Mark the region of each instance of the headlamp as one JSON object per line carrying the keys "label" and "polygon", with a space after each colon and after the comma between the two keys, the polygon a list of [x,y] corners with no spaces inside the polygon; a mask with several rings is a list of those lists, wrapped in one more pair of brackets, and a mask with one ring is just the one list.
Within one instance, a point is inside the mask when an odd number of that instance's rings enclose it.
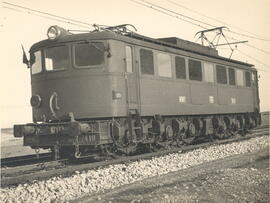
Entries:
{"label": "headlamp", "polygon": [[41,101],[42,101],[40,96],[38,95],[33,95],[30,100],[30,102],[31,106],[37,108],[41,105]]}
{"label": "headlamp", "polygon": [[70,33],[64,29],[56,25],[53,26],[49,27],[48,31],[47,32],[48,39],[52,40],[56,40],[63,36],[67,35],[68,34]]}

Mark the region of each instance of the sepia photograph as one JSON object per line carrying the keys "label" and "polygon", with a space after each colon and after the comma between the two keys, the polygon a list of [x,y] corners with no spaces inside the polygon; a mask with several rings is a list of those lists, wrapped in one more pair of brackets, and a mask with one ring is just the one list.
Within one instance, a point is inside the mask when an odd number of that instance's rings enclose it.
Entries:
{"label": "sepia photograph", "polygon": [[133,203],[140,202],[165,203],[226,202],[269,202],[269,152],[270,72],[270,0],[228,0],[224,1],[208,0],[73,0],[68,1],[60,0],[5,0],[0,2],[0,39],[1,43],[0,92],[0,118],[1,180],[0,201],[4,203],[69,202]]}

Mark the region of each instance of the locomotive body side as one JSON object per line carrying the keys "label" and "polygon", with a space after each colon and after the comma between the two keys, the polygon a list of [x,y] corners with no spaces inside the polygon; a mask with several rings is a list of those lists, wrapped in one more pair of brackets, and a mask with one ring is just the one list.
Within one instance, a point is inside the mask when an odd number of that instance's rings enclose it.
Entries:
{"label": "locomotive body side", "polygon": [[[205,56],[197,54],[145,42],[139,42],[134,46],[135,52],[136,67],[139,74],[140,110],[141,116],[151,116],[158,114],[166,116],[185,115],[206,115],[225,114],[254,112],[259,110],[259,102],[257,92],[258,88],[257,81],[257,70],[248,64],[242,64],[215,58],[210,56]],[[194,60],[201,63],[201,80],[193,80],[189,78],[189,60]],[[176,58],[180,57],[184,59],[184,77],[177,79],[176,72]],[[159,66],[163,66],[158,61],[158,55],[167,55],[167,64],[170,71],[166,73],[160,73]],[[222,84],[217,81],[216,65],[224,67],[226,81]],[[204,67],[205,63],[212,64],[212,81],[206,81],[207,74]],[[142,73],[143,69],[142,60],[148,60],[146,63],[153,65],[151,73]],[[143,50],[152,53],[152,59],[145,59],[140,55]],[[235,84],[230,84],[229,81],[230,80],[229,69],[233,69]],[[237,77],[237,72],[242,73],[242,77]],[[245,78],[245,73],[249,74],[250,78]],[[250,83],[249,87],[245,83]]]}
{"label": "locomotive body side", "polygon": [[[154,58],[153,62],[154,66],[154,74],[148,75],[141,74],[140,84],[141,94],[141,114],[145,116],[157,114],[169,116],[172,115],[205,115],[226,114],[239,113],[254,112],[259,106],[256,94],[257,90],[256,71],[257,70],[235,64],[230,64],[215,60],[209,57],[204,59],[200,56],[195,58],[186,56],[185,54],[178,54],[150,49],[153,52]],[[247,72],[255,78],[251,81],[249,78],[251,84],[248,88],[246,84],[238,85],[230,85],[228,71],[229,68],[235,71],[241,71],[243,74]],[[169,56],[172,70],[170,77],[159,76],[157,57],[159,53],[165,54]],[[189,59],[199,61],[201,65],[202,76],[200,81],[193,80],[189,79],[188,64]],[[175,57],[179,57],[184,58],[185,64],[185,78],[183,79],[176,78],[175,67]],[[226,80],[227,80],[226,84],[219,84],[216,80],[216,65],[224,66]],[[213,65],[213,82],[205,81],[205,71],[203,66],[205,62]],[[245,83],[246,78],[242,78],[242,82]]]}

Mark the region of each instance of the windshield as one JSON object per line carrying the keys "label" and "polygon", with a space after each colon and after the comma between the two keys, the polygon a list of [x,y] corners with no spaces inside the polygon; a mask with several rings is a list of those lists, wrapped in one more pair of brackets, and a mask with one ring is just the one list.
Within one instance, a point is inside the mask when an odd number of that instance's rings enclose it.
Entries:
{"label": "windshield", "polygon": [[44,50],[45,68],[48,71],[60,70],[65,69],[68,65],[69,61],[68,58],[68,47],[66,46],[60,46],[58,47],[54,47],[48,48]]}
{"label": "windshield", "polygon": [[104,63],[104,51],[105,49],[103,43],[99,42],[93,42],[89,43],[80,43],[75,45],[75,65],[83,68],[86,67],[100,65]]}
{"label": "windshield", "polygon": [[42,70],[41,55],[41,51],[36,51],[36,53],[35,51],[31,57],[33,57],[32,60],[34,62],[31,67],[31,72],[33,75],[41,72]]}

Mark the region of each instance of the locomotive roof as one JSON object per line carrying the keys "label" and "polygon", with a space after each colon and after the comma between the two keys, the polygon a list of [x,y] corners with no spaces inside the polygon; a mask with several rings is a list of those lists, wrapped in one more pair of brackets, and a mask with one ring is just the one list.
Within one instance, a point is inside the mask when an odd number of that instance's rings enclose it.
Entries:
{"label": "locomotive roof", "polygon": [[231,59],[225,57],[219,56],[217,50],[212,48],[200,45],[200,44],[185,40],[174,37],[156,39],[148,37],[134,33],[129,33],[125,35],[119,34],[114,32],[104,31],[101,32],[96,32],[77,34],[72,34],[64,36],[55,41],[56,40],[51,40],[47,39],[36,43],[30,48],[30,52],[35,51],[43,47],[70,42],[80,41],[101,40],[105,40],[112,39],[129,43],[137,44],[142,46],[146,44],[146,42],[162,46],[163,47],[168,47],[176,49],[209,57],[211,57],[229,62],[235,63],[246,66],[251,67],[254,65],[240,61]]}

